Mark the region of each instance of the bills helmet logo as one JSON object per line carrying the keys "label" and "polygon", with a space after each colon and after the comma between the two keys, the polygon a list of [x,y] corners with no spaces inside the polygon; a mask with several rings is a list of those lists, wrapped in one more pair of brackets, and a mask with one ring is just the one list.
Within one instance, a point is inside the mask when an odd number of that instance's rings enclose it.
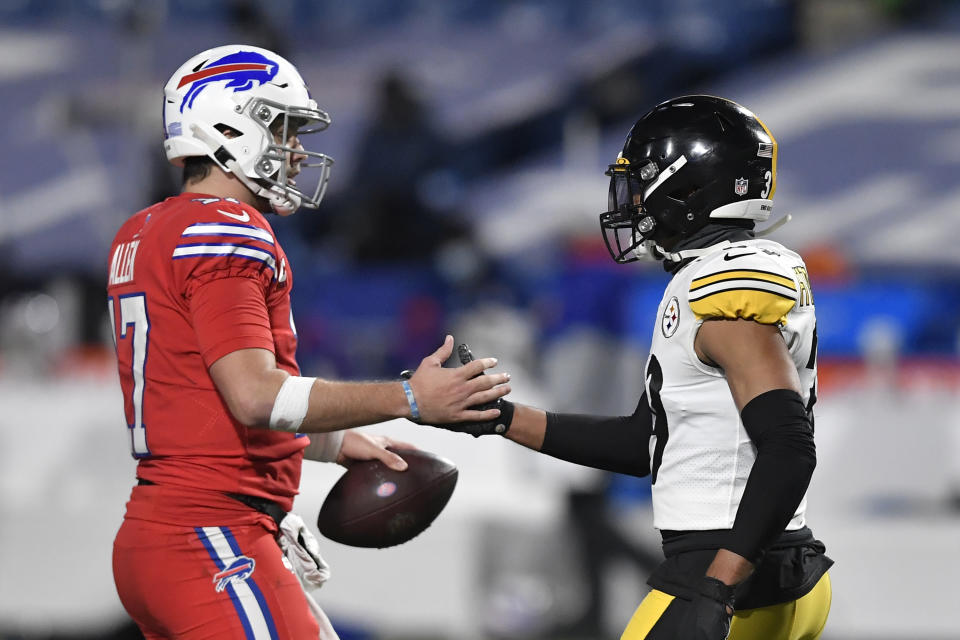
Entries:
{"label": "bills helmet logo", "polygon": [[221,571],[214,575],[213,580],[216,592],[221,592],[230,584],[242,582],[246,581],[252,574],[255,568],[255,563],[254,559],[242,555],[237,558]]}
{"label": "bills helmet logo", "polygon": [[180,109],[181,114],[185,108],[191,108],[194,101],[207,85],[213,82],[228,81],[224,88],[231,89],[235,92],[249,90],[256,85],[262,85],[274,78],[279,68],[277,63],[258,53],[250,51],[241,51],[220,58],[182,77],[177,87],[179,89],[187,85],[192,84],[181,102]]}

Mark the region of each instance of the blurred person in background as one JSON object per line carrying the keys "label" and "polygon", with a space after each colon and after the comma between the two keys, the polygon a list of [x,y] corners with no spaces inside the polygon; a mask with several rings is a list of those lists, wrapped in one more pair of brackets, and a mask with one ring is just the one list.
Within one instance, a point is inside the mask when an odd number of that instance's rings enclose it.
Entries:
{"label": "blurred person in background", "polygon": [[609,252],[618,264],[655,256],[673,276],[662,298],[646,371],[644,392],[632,416],[612,417],[553,413],[500,400],[501,418],[484,424],[439,425],[477,435],[500,434],[532,449],[578,464],[642,477],[651,475],[655,527],[661,531],[665,559],[647,581],[653,588],[638,607],[622,635],[623,640],[809,640],[819,639],[830,609],[831,591],[825,547],[805,524],[806,492],[816,463],[812,410],[816,400],[816,319],[809,279],[802,258],[776,242],[757,238],[755,223],[770,218],[776,185],[777,143],[768,129],[752,112],[730,101],[710,96],[684,96],[659,104],[635,123],[615,164],[610,165],[609,209],[600,219]]}
{"label": "blurred person in background", "polygon": [[375,269],[396,269],[396,278],[417,284],[409,299],[399,307],[395,327],[401,338],[385,346],[383,371],[393,371],[420,357],[421,352],[432,348],[436,328],[444,323],[447,309],[475,301],[476,290],[497,286],[490,261],[480,243],[475,241],[473,227],[464,210],[461,170],[464,163],[452,143],[438,127],[436,113],[416,82],[400,68],[389,68],[376,82],[370,116],[360,133],[355,152],[356,161],[349,173],[351,183],[330,198],[333,215],[302,217],[296,221],[304,234],[321,253],[345,257],[347,262]]}
{"label": "blurred person in background", "polygon": [[288,216],[300,207],[317,208],[326,186],[332,158],[301,146],[300,136],[325,130],[331,119],[313,100],[296,68],[273,52],[251,46],[229,45],[202,52],[181,65],[164,88],[164,147],[169,161],[183,168],[183,192],[134,215],[119,230],[112,246],[108,290],[125,410],[138,477],[114,545],[114,578],[123,605],[148,638],[337,638],[334,630],[310,593],[329,576],[315,540],[291,510],[304,458],[348,465],[351,461],[377,459],[400,471],[407,465],[386,447],[403,443],[344,429],[403,416],[441,422],[495,418],[499,411],[467,409],[508,393],[507,375],[477,376],[496,360],[479,360],[473,370],[441,368],[452,349],[452,336],[403,382],[346,383],[301,376],[295,357],[297,338],[290,305],[293,271],[262,211]]}
{"label": "blurred person in background", "polygon": [[[448,243],[470,238],[470,228],[458,215],[446,192],[457,189],[456,158],[452,156],[453,147],[436,127],[432,110],[420,95],[414,83],[399,68],[385,72],[377,84],[372,115],[360,136],[356,152],[357,162],[352,172],[352,183],[341,206],[344,211],[336,222],[337,241],[343,243],[353,259],[360,263],[431,263]],[[316,227],[308,231],[315,236],[322,230]],[[322,221],[303,221],[315,225]]]}
{"label": "blurred person in background", "polygon": [[624,535],[614,520],[611,505],[611,486],[614,476],[608,473],[603,473],[582,487],[572,486],[566,493],[566,510],[567,522],[573,532],[586,587],[584,608],[579,617],[571,622],[559,625],[548,633],[546,637],[593,637],[602,633],[604,609],[609,598],[605,571],[616,562],[621,566],[625,563],[632,564],[646,577],[659,565],[659,554],[648,550],[646,546]]}

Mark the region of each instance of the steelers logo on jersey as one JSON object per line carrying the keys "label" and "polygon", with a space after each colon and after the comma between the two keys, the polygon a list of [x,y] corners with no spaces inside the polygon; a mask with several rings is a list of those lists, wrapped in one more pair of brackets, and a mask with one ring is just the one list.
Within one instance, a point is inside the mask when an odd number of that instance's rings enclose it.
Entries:
{"label": "steelers logo on jersey", "polygon": [[669,338],[676,332],[679,322],[680,307],[676,295],[669,300],[662,317],[661,322],[661,326],[664,337]]}

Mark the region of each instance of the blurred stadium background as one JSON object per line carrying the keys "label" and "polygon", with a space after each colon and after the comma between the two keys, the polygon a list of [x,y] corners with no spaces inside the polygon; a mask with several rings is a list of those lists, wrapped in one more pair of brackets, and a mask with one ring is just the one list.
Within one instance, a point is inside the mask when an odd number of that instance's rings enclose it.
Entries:
{"label": "blurred stadium background", "polygon": [[[135,638],[113,589],[109,551],[134,477],[103,305],[108,243],[124,217],[178,189],[161,153],[160,88],[173,69],[196,51],[234,41],[272,48],[295,62],[335,124],[314,144],[337,159],[330,192],[321,209],[274,223],[298,274],[294,304],[305,372],[351,378],[391,377],[434,348],[448,331],[482,354],[497,354],[514,377],[515,399],[553,409],[619,413],[633,409],[665,274],[656,265],[618,267],[608,259],[596,222],[607,201],[604,172],[634,119],[660,99],[691,92],[720,94],[747,105],[768,123],[781,145],[777,210],[794,220],[773,236],[807,256],[820,320],[821,391],[817,411],[819,466],[811,491],[810,523],[835,560],[833,610],[824,640],[960,639],[955,606],[960,565],[960,180],[960,6],[950,0],[536,0],[264,0],[3,0],[0,4],[0,110],[4,115],[0,186],[0,639]],[[460,485],[445,513],[424,535],[399,548],[372,552],[324,542],[335,576],[323,589],[323,604],[345,639],[615,638],[645,591],[643,582],[660,549],[649,515],[649,484],[551,462],[501,440],[481,440],[401,423],[374,427],[450,457],[461,467]],[[307,462],[297,508],[311,521],[339,468]]]}

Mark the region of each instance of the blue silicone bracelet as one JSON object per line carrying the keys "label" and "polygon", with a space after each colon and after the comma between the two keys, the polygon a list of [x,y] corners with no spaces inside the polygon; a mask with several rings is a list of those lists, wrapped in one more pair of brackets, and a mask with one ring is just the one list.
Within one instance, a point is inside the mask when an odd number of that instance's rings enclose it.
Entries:
{"label": "blue silicone bracelet", "polygon": [[401,383],[409,405],[411,414],[411,419],[415,421],[420,421],[420,412],[410,383],[406,380],[402,380]]}

